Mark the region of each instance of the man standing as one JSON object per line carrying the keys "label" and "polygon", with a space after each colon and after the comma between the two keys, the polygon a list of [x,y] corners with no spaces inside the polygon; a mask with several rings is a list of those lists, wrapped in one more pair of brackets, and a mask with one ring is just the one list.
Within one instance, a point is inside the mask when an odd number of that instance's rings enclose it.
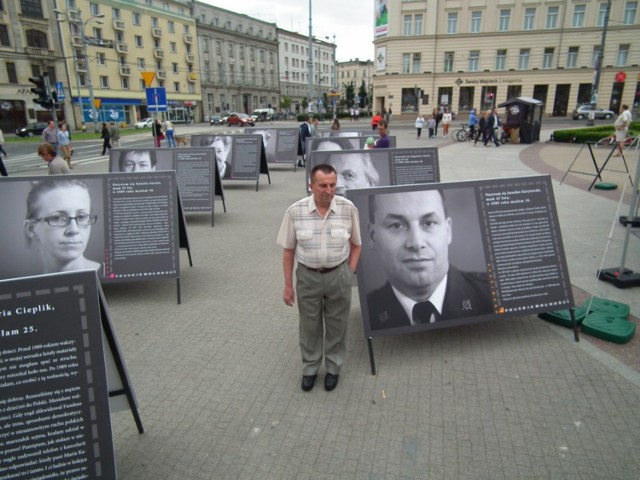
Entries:
{"label": "man standing", "polygon": [[287,209],[278,234],[277,243],[283,247],[283,266],[285,282],[283,298],[286,305],[293,306],[296,294],[293,285],[293,275],[294,259],[298,262],[296,271],[299,318],[299,340],[303,364],[302,390],[309,391],[313,388],[324,352],[326,372],[324,383],[328,392],[336,387],[346,352],[347,323],[351,302],[353,276],[361,251],[360,229],[357,210],[350,200],[336,196],[337,175],[334,168],[323,163],[312,168],[310,187],[312,195],[297,202]]}
{"label": "man standing", "polygon": [[486,273],[461,272],[449,263],[448,248],[452,239],[452,219],[448,216],[442,192],[435,190],[419,191],[376,195],[370,199],[369,232],[372,247],[379,252],[379,259],[389,281],[381,288],[368,294],[367,299],[370,325],[373,330],[416,325],[464,317],[470,317],[493,313],[489,283]]}
{"label": "man standing", "polygon": [[54,147],[57,152],[58,142],[57,133],[53,119],[48,124],[48,126],[43,130],[41,138],[43,142],[48,143]]}
{"label": "man standing", "polygon": [[618,151],[614,156],[621,156],[623,152],[627,134],[630,125],[632,120],[632,115],[627,104],[624,105],[622,105],[622,111],[621,113],[614,123],[616,137],[616,141],[618,144],[619,153]]}
{"label": "man standing", "polygon": [[49,170],[49,175],[66,174],[70,174],[70,169],[65,160],[58,156],[57,155],[55,147],[48,143],[44,143],[39,146],[37,151],[38,155],[42,157],[43,160],[47,162]]}
{"label": "man standing", "polygon": [[318,129],[319,125],[319,119],[317,116],[313,116],[313,118],[310,131],[311,131],[311,136],[314,137],[320,137]]}
{"label": "man standing", "polygon": [[299,143],[298,154],[302,157],[297,163],[297,167],[303,167],[305,159],[306,153],[306,139],[313,136],[312,134],[311,115],[307,114],[305,118],[305,122],[300,125],[299,132]]}
{"label": "man standing", "polygon": [[377,129],[379,134],[379,136],[375,141],[373,149],[374,148],[378,149],[383,148],[390,148],[391,144],[390,140],[388,136],[388,124],[386,120],[380,120],[377,125]]}

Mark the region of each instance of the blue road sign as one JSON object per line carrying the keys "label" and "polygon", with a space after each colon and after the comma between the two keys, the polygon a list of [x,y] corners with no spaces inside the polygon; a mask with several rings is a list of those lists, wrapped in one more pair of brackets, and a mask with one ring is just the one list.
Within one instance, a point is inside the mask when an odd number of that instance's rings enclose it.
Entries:
{"label": "blue road sign", "polygon": [[63,101],[65,100],[65,96],[64,87],[62,82],[56,82],[55,87],[56,92],[57,96],[57,100],[58,102]]}
{"label": "blue road sign", "polygon": [[166,88],[162,87],[155,87],[153,88],[145,88],[146,92],[147,108],[148,112],[167,112],[167,105]]}

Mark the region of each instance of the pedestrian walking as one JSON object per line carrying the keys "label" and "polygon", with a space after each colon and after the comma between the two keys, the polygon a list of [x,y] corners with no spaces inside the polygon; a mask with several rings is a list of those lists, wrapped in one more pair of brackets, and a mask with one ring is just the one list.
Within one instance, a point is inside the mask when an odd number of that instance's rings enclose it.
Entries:
{"label": "pedestrian walking", "polygon": [[443,137],[448,137],[449,135],[449,131],[450,125],[452,121],[452,115],[448,108],[446,106],[442,115]]}
{"label": "pedestrian walking", "polygon": [[119,128],[116,123],[112,121],[109,128],[110,135],[111,147],[116,148],[120,148],[120,132]]}
{"label": "pedestrian walking", "polygon": [[419,112],[415,122],[415,127],[417,131],[417,134],[416,139],[420,139],[422,130],[424,128],[425,122],[424,118],[423,117]]}
{"label": "pedestrian walking", "polygon": [[162,126],[159,120],[155,119],[153,124],[152,127],[152,134],[154,138],[154,141],[155,147],[160,148],[161,146],[161,140],[165,138],[162,132]]}
{"label": "pedestrian walking", "polygon": [[174,127],[172,123],[169,119],[168,119],[163,122],[163,132],[167,140],[167,146],[170,147],[175,147],[177,146],[175,141],[174,134]]}
{"label": "pedestrian walking", "polygon": [[73,168],[71,165],[71,142],[66,124],[62,123],[57,133],[57,136],[59,148],[58,149],[62,158],[65,160],[69,168]]}
{"label": "pedestrian walking", "polygon": [[57,132],[54,121],[50,120],[47,127],[43,131],[41,137],[43,142],[52,145],[57,151],[58,145]]}
{"label": "pedestrian walking", "polygon": [[436,120],[434,115],[431,115],[426,124],[427,125],[428,133],[428,138],[434,138],[436,135]]}
{"label": "pedestrian walking", "polygon": [[468,125],[469,129],[469,133],[468,137],[470,141],[475,139],[475,130],[476,126],[478,123],[478,118],[477,118],[475,110],[472,108],[469,113]]}
{"label": "pedestrian walking", "polygon": [[108,150],[110,152],[111,148],[110,139],[110,133],[106,123],[104,121],[102,124],[101,134],[100,138],[104,140],[103,141],[102,155],[105,155]]}

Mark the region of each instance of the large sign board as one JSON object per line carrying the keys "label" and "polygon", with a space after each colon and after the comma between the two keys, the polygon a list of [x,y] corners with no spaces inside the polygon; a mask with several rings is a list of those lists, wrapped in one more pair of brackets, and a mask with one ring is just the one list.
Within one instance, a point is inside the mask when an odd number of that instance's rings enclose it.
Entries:
{"label": "large sign board", "polygon": [[214,152],[209,148],[185,148],[129,149],[111,149],[109,166],[111,172],[141,172],[175,170],[179,189],[182,208],[185,213],[194,212],[214,212],[214,187],[215,183]]}
{"label": "large sign board", "polygon": [[1,282],[0,305],[0,422],[0,479],[70,478],[116,478],[115,462],[109,413],[109,405],[95,271],[84,271],[63,274],[25,278]]}
{"label": "large sign board", "polygon": [[191,135],[191,147],[212,147],[215,153],[216,162],[220,178],[228,180],[258,180],[261,169],[261,161],[264,149],[262,137],[258,135]]}
{"label": "large sign board", "polygon": [[295,163],[297,159],[298,146],[299,140],[299,128],[266,128],[257,127],[244,129],[246,134],[258,134],[262,136],[266,159],[267,163]]}
{"label": "large sign board", "polygon": [[3,225],[3,247],[0,251],[0,279],[86,269],[95,270],[104,283],[179,277],[178,191],[175,171],[162,172],[97,174],[31,177],[2,177],[0,188],[0,204],[12,207],[0,209],[0,220]]}
{"label": "large sign board", "polygon": [[[318,150],[310,152],[306,166],[308,179],[312,168],[319,164],[326,163],[331,165],[337,170],[337,194],[344,195],[347,189],[394,185],[401,185],[419,183],[430,183],[440,181],[440,175],[438,157],[438,151],[436,147],[424,147],[422,148],[389,149],[355,150]],[[351,139],[343,139],[327,138],[324,142],[347,141]]]}
{"label": "large sign board", "polygon": [[529,177],[349,190],[347,195],[358,208],[363,232],[363,248],[357,271],[360,299],[365,332],[368,337],[397,334],[462,325],[481,321],[571,308],[574,304],[551,181],[548,176]]}
{"label": "large sign board", "polygon": [[[362,149],[367,148],[367,142],[370,138],[374,140],[378,135],[354,135],[353,132],[348,132],[352,135],[328,135],[321,137],[308,137],[306,140],[306,152],[312,152],[316,150],[331,149]],[[396,144],[396,136],[389,136],[391,148],[395,148]],[[329,142],[333,142],[341,147],[332,147]],[[332,132],[335,133],[347,133],[345,132]]]}

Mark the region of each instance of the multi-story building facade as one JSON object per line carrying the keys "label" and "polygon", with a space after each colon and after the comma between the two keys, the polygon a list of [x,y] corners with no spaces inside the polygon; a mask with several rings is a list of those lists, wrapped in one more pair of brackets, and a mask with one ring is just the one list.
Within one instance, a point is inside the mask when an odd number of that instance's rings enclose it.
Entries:
{"label": "multi-story building facade", "polygon": [[337,62],[336,66],[337,68],[338,87],[342,99],[345,99],[347,86],[352,84],[354,89],[356,103],[363,85],[369,102],[371,101],[371,97],[373,87],[372,83],[373,65],[373,61],[369,60],[361,60],[357,59],[341,62]]}
{"label": "multi-story building facade", "polygon": [[337,87],[335,52],[336,44],[314,38],[312,40],[312,58],[313,72],[311,82],[309,82],[309,37],[304,35],[278,28],[280,79],[280,90],[282,95],[288,97],[291,101],[290,111],[300,113],[305,110],[304,105],[308,105],[310,110],[314,112],[326,109],[326,95]]}
{"label": "multi-story building facade", "polygon": [[147,105],[145,88],[160,87],[165,89],[168,111],[163,115],[177,122],[185,122],[200,116],[201,100],[195,30],[191,2],[178,0],[146,1],[109,0],[97,2],[85,0],[67,0],[59,2],[58,23],[63,55],[67,64],[67,82],[74,107],[74,117],[79,117],[81,122],[91,121],[91,101],[99,111],[99,121],[121,121],[128,124],[150,115]]}
{"label": "multi-story building facade", "polygon": [[242,112],[250,114],[257,108],[277,108],[280,100],[278,76],[278,52],[277,29],[275,24],[264,22],[245,15],[232,12],[200,2],[195,2],[194,10],[197,26],[198,45],[200,60],[201,83],[205,117],[224,112]]}
{"label": "multi-story building facade", "polygon": [[99,2],[86,0],[5,0],[0,3],[0,49],[5,59],[5,69],[0,74],[0,98],[12,109],[8,115],[0,115],[0,123],[5,129],[11,121],[16,125],[49,118],[51,113],[34,104],[28,78],[48,72],[51,86],[64,96],[58,114],[58,119],[64,119],[77,129],[83,124],[115,121],[129,124],[148,115],[143,73],[152,74],[150,87],[165,87],[169,111],[163,115],[177,122],[198,118],[201,107],[201,99],[195,31],[195,22],[192,17],[192,2],[177,0],[103,0]]}
{"label": "multi-story building facade", "polygon": [[564,0],[526,0],[519,2],[508,0],[406,0],[384,2],[389,10],[378,15],[375,37],[374,109],[393,109],[394,115],[401,113],[407,117],[414,117],[417,108],[426,114],[436,107],[445,105],[458,112],[487,107],[517,96],[533,97],[544,102],[545,114],[560,116],[568,115],[576,104],[590,103],[595,61],[601,49],[603,30],[607,30],[605,46],[602,55],[598,105],[616,111],[624,104],[640,108],[640,29],[638,15],[638,1],[613,0],[607,22],[608,1]]}
{"label": "multi-story building facade", "polygon": [[55,17],[52,7],[46,2],[32,1],[2,0],[0,4],[0,51],[3,61],[0,67],[0,128],[7,134],[29,122],[50,119],[50,113],[32,102],[34,96],[30,90],[34,85],[27,79],[47,73],[52,83],[63,80],[65,67],[63,57],[61,53],[59,39],[54,35]]}

